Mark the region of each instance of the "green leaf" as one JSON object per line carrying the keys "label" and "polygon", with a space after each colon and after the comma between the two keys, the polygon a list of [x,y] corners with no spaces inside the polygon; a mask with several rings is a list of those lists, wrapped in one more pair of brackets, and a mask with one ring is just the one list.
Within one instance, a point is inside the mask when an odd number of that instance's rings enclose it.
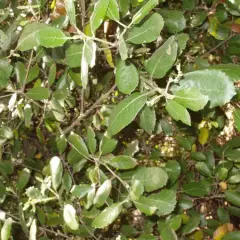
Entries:
{"label": "green leaf", "polygon": [[174,209],[177,201],[176,200],[176,194],[173,190],[169,190],[165,189],[158,193],[154,194],[152,194],[147,197],[142,196],[139,201],[135,202],[137,208],[147,214],[141,207],[141,204],[148,208],[157,210],[156,214],[159,216],[167,215],[171,213]]}
{"label": "green leaf", "polygon": [[106,208],[93,220],[92,225],[95,228],[103,228],[107,226],[113,222],[118,216],[121,212],[122,208],[122,203],[115,203],[110,206]]}
{"label": "green leaf", "polygon": [[65,150],[67,146],[67,140],[66,138],[63,134],[61,135],[60,136],[57,140],[57,147],[60,154],[62,154]]}
{"label": "green leaf", "polygon": [[96,31],[99,28],[103,21],[108,9],[109,3],[110,0],[97,0],[99,1],[95,4],[93,12],[91,16],[90,21],[91,29],[94,36]]}
{"label": "green leaf", "polygon": [[169,180],[168,181],[170,185],[173,185],[177,180],[180,175],[181,171],[181,167],[179,163],[177,162],[179,161],[173,160],[169,160],[165,165],[164,170],[167,172]]}
{"label": "green leaf", "polygon": [[212,36],[218,40],[226,40],[228,37],[230,33],[230,28],[226,25],[222,24],[218,21],[216,17],[211,17],[209,20],[209,24],[208,31]]}
{"label": "green leaf", "polygon": [[240,78],[240,74],[239,65],[237,64],[227,63],[229,64],[219,64],[210,66],[209,69],[221,70],[223,72],[231,79],[231,81],[235,82],[239,80]]}
{"label": "green leaf", "polygon": [[236,184],[240,183],[240,173],[236,173],[238,174],[233,175],[229,178],[228,179],[228,183],[232,184]]}
{"label": "green leaf", "polygon": [[156,113],[154,108],[151,108],[146,105],[143,109],[140,115],[140,124],[139,122],[140,127],[146,131],[147,133],[151,135],[155,128],[156,122]]}
{"label": "green leaf", "polygon": [[144,187],[141,182],[142,181],[136,180],[132,180],[131,188],[130,189],[129,194],[130,198],[134,201],[139,200],[139,199],[142,195],[144,192]]}
{"label": "green leaf", "polygon": [[205,161],[206,159],[206,155],[205,157],[204,153],[200,152],[192,152],[191,154],[191,158],[197,161]]}
{"label": "green leaf", "polygon": [[95,133],[94,131],[90,126],[87,130],[87,139],[88,149],[90,150],[91,154],[94,154],[96,150],[96,146],[97,142],[96,143]]}
{"label": "green leaf", "polygon": [[138,169],[136,173],[134,174],[133,179],[134,180],[139,180],[144,187],[146,192],[151,192],[160,188],[161,188],[166,185],[168,179],[168,175],[167,174],[163,169],[156,167],[150,167],[148,168],[145,167]]}
{"label": "green leaf", "polygon": [[50,102],[50,107],[54,116],[56,119],[56,120],[60,122],[64,120],[64,116],[65,114],[64,110],[61,105],[59,101],[57,99],[53,98],[52,98]]}
{"label": "green leaf", "polygon": [[107,17],[115,21],[119,21],[120,17],[119,13],[119,9],[118,5],[117,0],[109,0],[109,3],[107,11]]}
{"label": "green leaf", "polygon": [[17,182],[16,187],[19,190],[17,191],[21,191],[25,188],[29,181],[31,174],[30,170],[26,168],[24,168],[21,172],[19,178]]}
{"label": "green leaf", "polygon": [[172,33],[176,33],[180,32],[186,28],[186,20],[182,11],[178,10],[174,10],[164,9],[165,10],[160,10],[159,12],[162,16],[165,22],[165,25],[168,31],[168,32]]}
{"label": "green leaf", "polygon": [[227,201],[228,201],[234,205],[240,207],[240,192],[239,192],[232,190],[229,190],[225,191],[225,196]]}
{"label": "green leaf", "polygon": [[192,143],[189,141],[190,140],[184,137],[176,137],[176,139],[180,145],[182,147],[188,151],[190,151],[192,148]]}
{"label": "green leaf", "polygon": [[54,190],[58,191],[57,190],[61,184],[63,172],[63,168],[62,163],[59,157],[56,156],[52,158],[50,162],[50,168],[52,180],[52,185],[54,189]]}
{"label": "green leaf", "polygon": [[130,0],[118,0],[119,4],[120,11],[122,16],[125,16],[129,10],[130,6]]}
{"label": "green leaf", "polygon": [[178,121],[179,120],[188,125],[191,126],[191,121],[189,113],[186,108],[185,108],[174,100],[168,100],[166,105],[166,109],[169,114],[173,119]]}
{"label": "green leaf", "polygon": [[196,4],[196,0],[183,0],[183,2],[182,6],[184,10],[193,10]]}
{"label": "green leaf", "polygon": [[59,29],[52,27],[46,27],[48,28],[44,28],[40,29],[36,35],[38,43],[42,46],[48,48],[53,48],[62,46],[67,40],[67,38],[63,32]]}
{"label": "green leaf", "polygon": [[49,70],[48,77],[48,81],[50,87],[54,82],[56,78],[57,68],[56,70],[56,65],[57,64],[53,63],[50,68]]}
{"label": "green leaf", "polygon": [[74,149],[85,158],[89,159],[89,153],[85,143],[82,138],[78,135],[72,132],[71,131],[69,138],[68,137],[69,142],[73,149]]}
{"label": "green leaf", "polygon": [[183,234],[187,234],[191,233],[196,230],[197,227],[199,226],[201,218],[200,219],[200,214],[194,214],[184,226],[183,225],[182,232]]}
{"label": "green leaf", "polygon": [[170,219],[167,220],[167,224],[175,231],[176,231],[181,227],[182,221],[182,215],[180,214],[176,215],[172,215]]}
{"label": "green leaf", "polygon": [[235,90],[234,85],[233,83],[225,73],[219,70],[198,70],[200,71],[196,71],[188,73],[184,75],[184,80],[180,80],[180,86],[178,87],[174,86],[173,89],[174,93],[182,89],[197,88],[203,95],[208,96],[210,103],[210,107],[212,108],[217,106],[221,106],[229,102],[236,93]]}
{"label": "green leaf", "polygon": [[190,88],[188,89],[183,89],[179,91],[175,92],[174,97],[175,95],[174,100],[183,106],[194,111],[198,111],[204,108],[208,101],[208,96],[203,95],[197,88]]}
{"label": "green leaf", "polygon": [[125,61],[120,60],[117,65],[116,68],[116,83],[118,88],[122,93],[127,94],[131,94],[135,89],[138,86],[139,78],[138,72],[134,64],[125,62]]}
{"label": "green leaf", "polygon": [[13,132],[12,129],[6,126],[2,126],[1,128],[0,126],[0,137],[2,138],[9,139],[13,138],[14,134],[13,136]]}
{"label": "green leaf", "polygon": [[112,136],[116,134],[133,121],[138,113],[142,108],[145,104],[147,100],[147,95],[136,92],[132,94],[128,97],[121,101],[113,110],[109,120],[109,125],[107,131],[108,136]]}
{"label": "green leaf", "polygon": [[83,49],[83,45],[81,42],[80,44],[74,43],[69,46],[66,51],[66,60],[67,64],[70,68],[74,68],[79,67],[81,66],[81,62]]}
{"label": "green leaf", "polygon": [[228,232],[225,236],[224,234],[223,238],[220,239],[223,240],[239,240],[240,238],[240,231],[234,231],[232,232]]}
{"label": "green leaf", "polygon": [[[160,35],[161,30],[163,29],[164,23],[163,19],[160,14],[156,13],[152,13],[154,14],[149,15],[144,21],[130,29],[128,33],[127,32],[127,37],[126,41],[136,44],[150,43],[151,42],[155,41]],[[157,22],[158,24],[155,23]]]}
{"label": "green leaf", "polygon": [[189,39],[189,35],[185,33],[181,33],[177,35],[176,36],[176,40],[178,44],[179,54],[180,56],[182,53],[185,49],[187,45],[187,43]]}
{"label": "green leaf", "polygon": [[99,187],[97,191],[94,199],[93,202],[97,208],[98,208],[104,205],[110,194],[112,187],[112,181],[108,179],[109,180],[107,180]]}
{"label": "green leaf", "polygon": [[26,94],[26,96],[33,100],[38,100],[36,101],[41,100],[48,99],[50,95],[50,92],[48,88],[40,87],[35,87],[30,89],[29,89]]}
{"label": "green leaf", "polygon": [[100,143],[100,153],[101,155],[105,155],[110,153],[113,152],[116,147],[118,142],[117,140],[112,138],[108,138],[104,136],[103,137]]}
{"label": "green leaf", "polygon": [[65,0],[65,6],[66,12],[71,24],[74,26],[76,26],[76,13],[75,9],[74,0]]}
{"label": "green leaf", "polygon": [[86,88],[88,84],[88,76],[89,66],[92,67],[95,65],[96,57],[96,44],[92,39],[88,39],[84,42],[83,49],[81,63],[81,80],[83,88],[86,89]]}
{"label": "green leaf", "polygon": [[206,163],[202,162],[197,162],[199,163],[196,163],[195,167],[198,172],[202,175],[206,177],[211,177],[211,175],[212,175],[210,170]]}
{"label": "green leaf", "polygon": [[26,51],[34,48],[35,47],[39,46],[39,43],[37,38],[38,32],[42,29],[49,27],[49,25],[43,23],[31,22],[33,23],[28,23],[24,28],[18,41],[17,48],[18,50],[22,51]]}
{"label": "green leaf", "polygon": [[217,213],[219,221],[223,224],[228,223],[230,223],[230,218],[229,213],[225,208],[221,207],[220,206],[217,210]]}
{"label": "green leaf", "polygon": [[208,194],[208,192],[204,185],[200,182],[190,182],[183,185],[183,191],[187,194],[191,196],[198,197],[202,197]]}
{"label": "green leaf", "polygon": [[123,61],[127,59],[128,57],[128,48],[125,41],[123,37],[123,34],[120,34],[119,39],[119,51],[121,58]]}
{"label": "green leaf", "polygon": [[92,188],[92,186],[88,184],[81,184],[77,185],[74,185],[71,190],[71,194],[74,196],[79,198],[80,199],[86,196],[88,193]]}
{"label": "green leaf", "polygon": [[9,218],[5,220],[1,230],[1,240],[9,240],[11,236],[12,224],[13,220],[12,222],[12,218]]}
{"label": "green leaf", "polygon": [[30,68],[28,76],[26,80],[26,83],[29,83],[38,77],[40,70],[38,66],[37,65],[33,66],[32,68]]}
{"label": "green leaf", "polygon": [[147,3],[145,3],[141,9],[133,16],[132,20],[131,25],[133,24],[137,24],[140,23],[141,20],[157,5],[158,5],[158,0],[148,0]]}
{"label": "green leaf", "polygon": [[240,149],[235,149],[233,150],[227,151],[225,155],[226,158],[230,161],[232,161],[238,163],[240,162]]}
{"label": "green leaf", "polygon": [[170,226],[165,226],[160,232],[161,239],[164,240],[178,240],[177,234],[175,232]]}
{"label": "green leaf", "polygon": [[37,240],[37,223],[36,219],[34,219],[31,224],[29,234],[29,240]]}
{"label": "green leaf", "polygon": [[233,113],[234,118],[235,126],[239,133],[240,131],[240,109],[235,109]]}
{"label": "green leaf", "polygon": [[95,187],[91,187],[93,188],[88,192],[87,197],[87,202],[85,206],[85,207],[87,210],[91,208],[90,207],[94,204],[93,203],[95,197],[96,191]]}
{"label": "green leaf", "polygon": [[177,55],[177,51],[178,47],[174,36],[172,36],[158,49],[157,49],[151,57],[145,63],[146,70],[148,71],[151,76],[151,78],[163,78],[173,65],[176,59]]}
{"label": "green leaf", "polygon": [[31,105],[27,104],[24,106],[24,122],[26,127],[29,128],[30,128],[32,121],[31,121],[33,113],[32,114],[32,110]]}
{"label": "green leaf", "polygon": [[72,186],[72,178],[69,172],[65,172],[62,179],[62,185],[64,189],[65,189],[67,193],[69,192]]}
{"label": "green leaf", "polygon": [[79,224],[77,220],[76,214],[76,210],[74,208],[71,204],[68,204],[64,205],[63,213],[63,217],[66,224],[71,230],[78,230],[79,226]]}
{"label": "green leaf", "polygon": [[133,155],[139,151],[139,141],[137,140],[135,140],[131,142],[126,146],[128,147],[124,150],[123,154],[129,156],[135,156]]}
{"label": "green leaf", "polygon": [[129,156],[121,155],[117,156],[112,158],[111,159],[108,163],[108,164],[117,169],[124,170],[130,169],[134,168],[137,164],[135,159]]}
{"label": "green leaf", "polygon": [[0,90],[4,88],[8,85],[9,79],[11,75],[13,69],[12,65],[10,65],[8,61],[3,59],[0,59]]}

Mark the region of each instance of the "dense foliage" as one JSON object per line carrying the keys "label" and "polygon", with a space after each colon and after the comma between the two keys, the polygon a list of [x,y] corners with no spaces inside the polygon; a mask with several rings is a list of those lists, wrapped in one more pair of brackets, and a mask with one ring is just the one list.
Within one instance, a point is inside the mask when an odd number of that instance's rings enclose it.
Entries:
{"label": "dense foliage", "polygon": [[42,240],[53,239],[115,239],[164,240],[191,239],[240,240],[240,234],[240,90],[240,0],[234,0],[30,0],[26,1],[2,0],[0,4],[0,222],[1,240],[18,239]]}

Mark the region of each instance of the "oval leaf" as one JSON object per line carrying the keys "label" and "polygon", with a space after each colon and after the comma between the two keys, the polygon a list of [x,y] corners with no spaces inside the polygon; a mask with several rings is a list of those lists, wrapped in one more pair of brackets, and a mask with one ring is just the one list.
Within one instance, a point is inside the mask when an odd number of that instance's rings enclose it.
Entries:
{"label": "oval leaf", "polygon": [[136,116],[145,104],[147,100],[147,95],[145,94],[141,94],[137,92],[132,94],[128,97],[119,103],[113,110],[109,120],[109,125],[107,131],[107,135],[111,136],[116,134],[133,121]]}
{"label": "oval leaf", "polygon": [[63,216],[64,220],[68,227],[72,230],[76,230],[80,227],[79,226],[76,216],[76,211],[72,205],[70,204],[66,204],[64,207],[63,212]]}
{"label": "oval leaf", "polygon": [[107,226],[113,222],[118,216],[121,212],[122,208],[122,203],[115,203],[110,206],[106,208],[93,220],[92,225],[95,228],[103,228]]}

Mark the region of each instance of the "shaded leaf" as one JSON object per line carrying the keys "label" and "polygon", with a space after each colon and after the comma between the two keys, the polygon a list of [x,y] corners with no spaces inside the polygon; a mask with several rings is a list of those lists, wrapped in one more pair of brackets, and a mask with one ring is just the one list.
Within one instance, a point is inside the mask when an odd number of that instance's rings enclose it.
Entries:
{"label": "shaded leaf", "polygon": [[226,191],[225,192],[225,196],[227,201],[228,201],[234,205],[240,207],[240,192],[232,190],[228,190]]}
{"label": "shaded leaf", "polygon": [[143,109],[140,115],[140,122],[139,124],[141,128],[145,130],[148,134],[152,134],[153,130],[154,131],[156,123],[156,113],[154,108],[151,108],[146,105]]}

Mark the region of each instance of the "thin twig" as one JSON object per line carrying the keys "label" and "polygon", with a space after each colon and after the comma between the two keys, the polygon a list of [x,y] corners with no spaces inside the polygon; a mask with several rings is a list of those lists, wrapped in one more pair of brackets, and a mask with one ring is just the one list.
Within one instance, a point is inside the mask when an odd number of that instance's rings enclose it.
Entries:
{"label": "thin twig", "polygon": [[207,52],[202,55],[202,57],[206,56],[217,49],[218,48],[224,44],[228,41],[233,37],[236,35],[234,34],[233,34],[228,37],[228,38],[221,42],[217,45],[211,49]]}
{"label": "thin twig", "polygon": [[85,0],[80,0],[81,14],[81,19],[82,29],[84,32],[85,22],[85,17],[86,11]]}
{"label": "thin twig", "polygon": [[103,100],[109,97],[110,94],[115,90],[116,86],[116,84],[114,84],[110,90],[106,93],[101,96],[86,112],[75,119],[70,125],[71,126],[66,127],[63,131],[63,134],[68,134],[74,127],[78,125],[80,121],[87,117]]}
{"label": "thin twig", "polygon": [[84,100],[84,95],[85,93],[84,88],[82,88],[81,93],[81,101],[80,99],[81,103],[81,107],[80,112],[82,115],[84,112],[84,104],[85,106],[84,102],[85,98]]}
{"label": "thin twig", "polygon": [[33,51],[32,49],[30,56],[29,62],[27,68],[26,74],[25,77],[22,89],[22,92],[24,92],[25,86],[25,84],[28,78],[30,69],[32,63],[33,55]]}

